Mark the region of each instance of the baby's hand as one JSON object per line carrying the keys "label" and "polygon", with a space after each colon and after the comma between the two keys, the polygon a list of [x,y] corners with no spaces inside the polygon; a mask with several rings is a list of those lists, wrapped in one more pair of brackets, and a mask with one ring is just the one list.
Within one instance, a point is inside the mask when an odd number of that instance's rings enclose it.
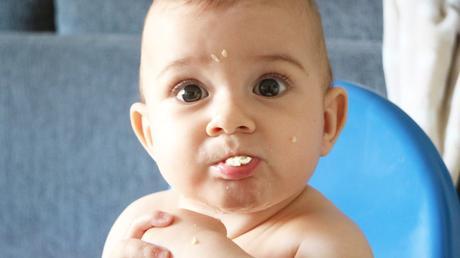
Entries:
{"label": "baby's hand", "polygon": [[171,256],[169,251],[157,245],[143,241],[141,239],[145,232],[152,228],[160,228],[169,226],[174,222],[174,217],[167,213],[156,211],[152,215],[148,215],[139,218],[134,221],[126,233],[125,238],[114,246],[109,256],[111,258],[167,258]]}
{"label": "baby's hand", "polygon": [[171,250],[175,257],[188,257],[187,255],[183,256],[184,251],[194,246],[210,243],[209,239],[226,238],[226,228],[220,221],[208,216],[182,209],[175,211],[174,214],[174,223],[168,227],[162,228],[151,228],[147,230],[142,238],[142,240],[152,243],[159,244],[168,248]]}

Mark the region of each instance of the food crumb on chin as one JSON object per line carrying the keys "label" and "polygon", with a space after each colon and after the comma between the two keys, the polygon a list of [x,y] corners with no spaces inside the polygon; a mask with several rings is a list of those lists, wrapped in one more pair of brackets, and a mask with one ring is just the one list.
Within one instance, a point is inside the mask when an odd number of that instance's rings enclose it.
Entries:
{"label": "food crumb on chin", "polygon": [[297,141],[297,137],[293,136],[295,137],[291,137],[291,141],[292,143],[296,143]]}

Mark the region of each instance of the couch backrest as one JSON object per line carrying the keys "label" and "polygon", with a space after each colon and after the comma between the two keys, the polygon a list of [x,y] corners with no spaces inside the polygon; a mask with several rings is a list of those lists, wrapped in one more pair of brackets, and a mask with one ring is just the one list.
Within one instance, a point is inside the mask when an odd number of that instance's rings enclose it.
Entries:
{"label": "couch backrest", "polygon": [[[0,31],[52,31],[56,28],[57,32],[61,34],[112,33],[140,33],[145,15],[152,0],[137,0],[133,1],[119,0],[38,0],[1,0],[0,5]],[[317,0],[323,19],[323,24],[328,38],[339,38],[381,41],[382,37],[382,0],[351,0],[343,1]]]}
{"label": "couch backrest", "polygon": [[142,25],[149,6],[152,0],[136,0],[132,1],[126,0],[77,0],[55,0],[56,6],[56,14],[57,32],[61,34],[77,34],[116,33],[120,33],[139,34],[142,29]]}
{"label": "couch backrest", "polygon": [[[96,1],[92,0],[55,0],[56,6],[56,17],[57,29],[59,33],[66,34],[97,33],[140,33],[145,15],[152,0],[138,0],[134,1],[118,0],[105,1],[101,0]],[[327,38],[342,39],[353,39],[378,41],[382,40],[382,0],[351,0],[343,1],[317,0],[318,5],[323,17],[323,23]]]}
{"label": "couch backrest", "polygon": [[53,0],[0,0],[0,31],[54,31],[55,26],[54,23],[54,9]]}
{"label": "couch backrest", "polygon": [[382,0],[316,0],[321,13],[326,36],[329,39],[338,39],[361,40],[380,42],[382,41],[383,25],[383,17]]}

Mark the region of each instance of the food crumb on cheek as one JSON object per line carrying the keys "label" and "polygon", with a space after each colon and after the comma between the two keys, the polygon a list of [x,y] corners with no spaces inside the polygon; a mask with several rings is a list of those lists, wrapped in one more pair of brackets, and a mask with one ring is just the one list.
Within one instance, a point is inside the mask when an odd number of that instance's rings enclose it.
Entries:
{"label": "food crumb on cheek", "polygon": [[194,238],[193,236],[192,241],[191,243],[194,245],[197,245],[199,242],[197,238],[195,237]]}
{"label": "food crumb on cheek", "polygon": [[293,136],[294,137],[290,137],[292,138],[290,139],[292,143],[296,143],[297,141],[297,137]]}

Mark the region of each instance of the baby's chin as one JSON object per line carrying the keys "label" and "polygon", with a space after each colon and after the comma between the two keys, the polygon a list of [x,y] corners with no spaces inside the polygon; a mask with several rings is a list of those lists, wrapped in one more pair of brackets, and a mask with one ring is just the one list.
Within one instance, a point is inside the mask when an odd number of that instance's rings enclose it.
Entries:
{"label": "baby's chin", "polygon": [[192,196],[182,195],[181,201],[179,205],[180,207],[211,216],[215,216],[221,214],[230,214],[234,213],[243,214],[255,213],[269,208],[276,203],[272,196],[267,196],[271,193],[266,192],[266,193],[254,191],[250,192],[241,192],[227,188],[224,192],[217,191],[212,194],[209,194],[205,196]]}

